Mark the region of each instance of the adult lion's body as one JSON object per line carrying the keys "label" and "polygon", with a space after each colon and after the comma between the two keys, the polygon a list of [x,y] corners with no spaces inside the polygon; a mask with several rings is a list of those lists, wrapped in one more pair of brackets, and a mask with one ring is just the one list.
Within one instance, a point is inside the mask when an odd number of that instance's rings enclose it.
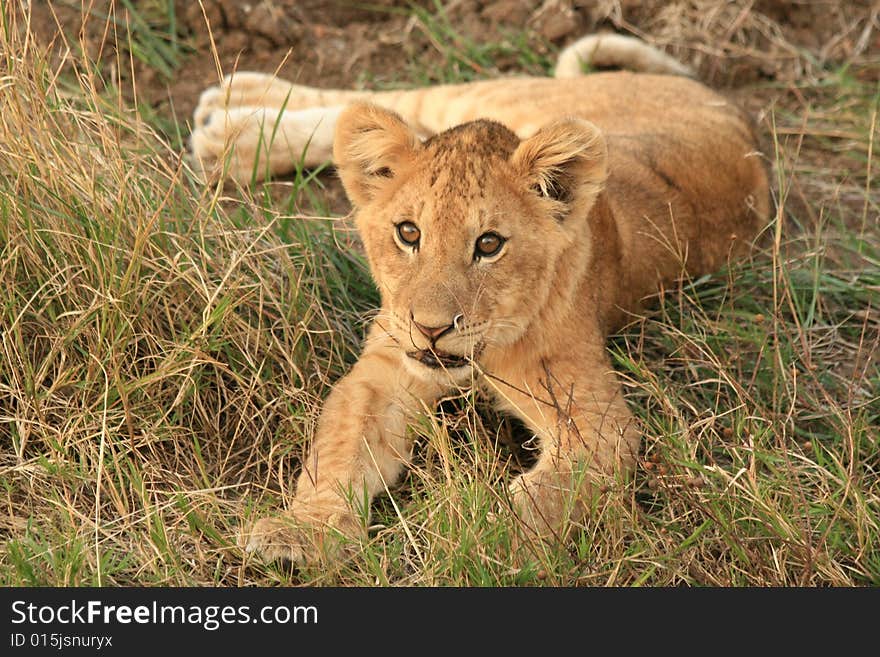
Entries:
{"label": "adult lion's body", "polygon": [[[237,141],[232,173],[243,180],[264,165],[269,173],[289,169],[308,144],[306,164],[333,158],[356,212],[356,219],[383,302],[360,360],[329,396],[288,517],[258,522],[249,545],[269,557],[310,558],[329,525],[351,535],[360,529],[351,499],[369,498],[393,482],[409,458],[408,421],[454,387],[479,384],[495,396],[501,407],[521,417],[540,439],[542,451],[537,465],[510,485],[515,508],[528,527],[545,536],[582,517],[597,479],[633,463],[639,438],[604,349],[605,337],[663,283],[711,272],[746,248],[764,224],[769,210],[767,179],[750,125],[741,112],[703,85],[683,77],[618,72],[562,80],[519,78],[402,92],[377,93],[318,91],[247,73],[202,96],[193,143],[197,155],[210,160],[231,137]],[[256,148],[261,121],[275,143]]]}

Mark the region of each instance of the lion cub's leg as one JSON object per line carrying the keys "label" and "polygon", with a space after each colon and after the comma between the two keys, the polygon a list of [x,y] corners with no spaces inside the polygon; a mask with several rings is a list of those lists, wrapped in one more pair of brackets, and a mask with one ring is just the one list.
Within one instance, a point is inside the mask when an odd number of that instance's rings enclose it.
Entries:
{"label": "lion cub's leg", "polygon": [[336,384],[324,405],[312,447],[297,481],[295,497],[286,513],[257,521],[250,533],[247,549],[268,560],[279,559],[301,562],[334,557],[343,542],[340,536],[357,537],[364,533],[362,518],[369,514],[369,503],[375,495],[394,483],[410,458],[411,442],[406,433],[407,421],[424,408],[433,404],[443,391],[436,385],[413,379],[402,366],[400,350],[375,329],[362,355],[351,371]]}
{"label": "lion cub's leg", "polygon": [[540,442],[540,457],[532,469],[516,478],[510,485],[511,498],[517,513],[530,530],[541,537],[562,536],[571,522],[579,522],[589,513],[592,496],[602,482],[617,472],[631,468],[638,448],[639,434],[610,364],[604,345],[598,342],[584,350],[572,349],[564,359],[545,359],[521,370],[525,373],[514,385],[496,384],[495,391],[503,408],[516,414],[534,431]]}

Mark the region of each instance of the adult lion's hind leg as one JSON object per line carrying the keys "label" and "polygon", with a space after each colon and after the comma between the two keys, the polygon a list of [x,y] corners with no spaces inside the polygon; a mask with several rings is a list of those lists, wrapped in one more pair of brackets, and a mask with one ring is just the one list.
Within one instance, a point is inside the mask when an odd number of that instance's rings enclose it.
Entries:
{"label": "adult lion's hind leg", "polygon": [[241,183],[245,183],[291,172],[299,165],[309,168],[331,161],[333,138],[336,121],[344,106],[314,108],[292,111],[262,107],[241,106],[212,112],[210,118],[203,126],[194,130],[190,138],[193,165],[209,180],[224,173],[231,179]]}
{"label": "adult lion's hind leg", "polygon": [[189,141],[193,164],[206,178],[214,178],[224,173],[231,179],[244,183],[290,172],[299,164],[313,168],[330,160],[336,119],[345,105],[364,96],[363,92],[324,90],[290,83],[273,75],[250,72],[237,72],[224,78],[220,84],[206,89],[201,95],[193,116],[193,131]]}
{"label": "adult lion's hind leg", "polygon": [[203,127],[210,121],[211,115],[216,110],[226,110],[238,107],[262,107],[280,109],[294,103],[291,109],[297,106],[300,98],[309,96],[302,92],[309,87],[301,87],[273,75],[253,72],[237,72],[234,74],[225,76],[220,84],[205,89],[200,96],[198,104],[194,112],[194,127],[198,128]]}

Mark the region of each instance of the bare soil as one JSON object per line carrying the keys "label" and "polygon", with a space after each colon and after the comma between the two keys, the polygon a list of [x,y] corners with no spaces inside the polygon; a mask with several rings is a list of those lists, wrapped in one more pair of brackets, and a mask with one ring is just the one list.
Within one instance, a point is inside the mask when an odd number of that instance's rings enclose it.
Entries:
{"label": "bare soil", "polygon": [[[273,72],[294,82],[326,88],[373,88],[392,85],[413,86],[413,71],[430,71],[444,65],[447,44],[426,24],[423,15],[448,28],[447,41],[487,44],[515,38],[533,52],[554,59],[554,51],[584,34],[602,30],[634,34],[667,51],[696,70],[701,80],[730,96],[762,124],[761,134],[771,135],[770,117],[788,116],[791,126],[782,128],[799,166],[835,173],[826,179],[810,176],[789,195],[788,210],[816,221],[812,207],[831,201],[850,206],[848,223],[859,222],[860,196],[839,194],[839,186],[856,164],[844,140],[831,147],[820,135],[835,134],[834,117],[815,114],[814,105],[829,103],[820,80],[830,70],[846,68],[856,80],[880,82],[880,4],[874,0],[835,1],[827,0],[679,0],[675,2],[622,0],[455,0],[439,3],[432,0],[373,0],[370,4],[347,0],[232,0],[174,1],[177,65],[164,72],[144,59],[116,50],[127,43],[126,33],[136,21],[116,0],[92,0],[90,13],[65,4],[35,4],[31,27],[43,41],[60,43],[59,30],[103,64],[104,80],[119,86],[124,96],[155,113],[185,137],[200,92],[234,70]],[[349,206],[340,185],[333,175],[321,174],[326,208],[335,215],[345,215]],[[497,59],[489,71],[477,64],[467,74],[486,77],[527,72],[514,55]],[[153,17],[157,34],[167,29],[167,14]],[[767,136],[762,150],[771,154],[775,147]],[[305,200],[301,211],[311,214],[316,210]],[[107,15],[115,18],[116,32],[108,28]],[[286,198],[286,187],[271,192]],[[152,15],[143,9],[141,19]]]}
{"label": "bare soil", "polygon": [[[734,88],[759,81],[793,82],[828,62],[847,61],[863,53],[880,51],[877,3],[870,0],[837,1],[759,0],[752,2],[723,2],[716,0],[692,0],[688,2],[551,0],[461,0],[445,3],[445,19],[454,32],[477,43],[490,43],[521,32],[534,52],[546,53],[587,33],[601,30],[634,33],[669,50],[698,70],[702,79],[716,88]],[[139,99],[182,120],[190,116],[201,90],[218,79],[220,71],[249,70],[272,72],[299,83],[324,87],[362,87],[396,82],[408,62],[441,62],[444,54],[422,22],[412,16],[412,6],[436,15],[436,5],[430,0],[373,0],[369,5],[349,0],[205,0],[201,3],[175,0],[176,34],[187,50],[170,80],[150,65],[135,60],[134,73]],[[113,12],[122,31],[128,13],[109,0],[100,0],[84,18],[78,7],[40,5],[35,13],[34,28],[43,38],[51,38],[60,27],[69,35],[85,35],[86,48],[112,50],[119,36],[106,31],[104,16]],[[495,61],[496,73],[519,73],[517,61]],[[119,80],[130,82],[131,72],[120,65]],[[880,71],[860,71],[877,80]]]}

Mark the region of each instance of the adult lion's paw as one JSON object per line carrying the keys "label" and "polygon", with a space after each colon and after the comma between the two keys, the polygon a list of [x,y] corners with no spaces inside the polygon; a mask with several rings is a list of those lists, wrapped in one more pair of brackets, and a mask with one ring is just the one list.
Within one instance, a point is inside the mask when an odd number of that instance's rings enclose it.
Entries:
{"label": "adult lion's paw", "polygon": [[240,107],[258,108],[262,107],[279,109],[283,106],[294,107],[290,102],[296,103],[304,88],[291,84],[272,75],[253,72],[237,72],[223,78],[220,84],[205,89],[201,94],[193,116],[194,128],[203,128],[209,123],[212,114],[218,110],[227,111]]}
{"label": "adult lion's paw", "polygon": [[289,513],[282,516],[262,518],[255,523],[249,532],[245,549],[247,553],[256,555],[266,562],[277,561],[287,561],[295,564],[312,563],[320,561],[334,561],[340,559],[364,533],[362,526],[350,511],[304,514]]}
{"label": "adult lion's paw", "polygon": [[341,111],[341,107],[315,108],[293,111],[261,107],[238,107],[229,109],[214,109],[190,135],[189,146],[193,167],[207,180],[213,181],[225,171],[228,178],[243,184],[270,176],[288,174],[300,164],[309,168],[332,160],[333,134],[338,116]]}
{"label": "adult lion's paw", "polygon": [[206,180],[213,181],[225,170],[230,179],[244,184],[253,177],[260,179],[264,177],[267,159],[271,157],[269,135],[273,134],[278,111],[261,108],[242,107],[230,109],[217,109],[212,111],[199,127],[195,128],[190,136],[189,147],[192,165]]}

